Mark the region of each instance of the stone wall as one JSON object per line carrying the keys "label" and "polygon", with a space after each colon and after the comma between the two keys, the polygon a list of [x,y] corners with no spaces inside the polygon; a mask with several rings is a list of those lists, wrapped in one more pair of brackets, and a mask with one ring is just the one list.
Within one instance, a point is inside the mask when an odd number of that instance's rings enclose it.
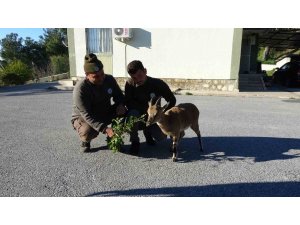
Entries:
{"label": "stone wall", "polygon": [[[230,80],[208,79],[203,80],[197,79],[182,79],[162,78],[170,87],[172,91],[180,90],[203,91],[238,91],[238,83],[236,79]],[[123,89],[125,85],[127,78],[121,77],[116,77],[116,79],[121,88]]]}
{"label": "stone wall", "polygon": [[66,73],[65,73],[53,75],[48,76],[35,79],[25,82],[28,83],[32,83],[47,82],[51,82],[60,80],[64,79],[68,79],[70,78],[70,74],[68,72]]}

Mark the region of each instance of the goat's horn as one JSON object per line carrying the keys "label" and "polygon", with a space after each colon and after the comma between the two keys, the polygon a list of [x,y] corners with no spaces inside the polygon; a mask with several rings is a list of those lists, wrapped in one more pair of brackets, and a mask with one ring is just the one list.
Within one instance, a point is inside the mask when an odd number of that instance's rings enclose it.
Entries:
{"label": "goat's horn", "polygon": [[149,102],[148,102],[151,107],[154,103],[154,97],[152,97]]}
{"label": "goat's horn", "polygon": [[161,103],[161,98],[163,97],[159,97],[156,102],[155,105],[159,105],[160,107]]}

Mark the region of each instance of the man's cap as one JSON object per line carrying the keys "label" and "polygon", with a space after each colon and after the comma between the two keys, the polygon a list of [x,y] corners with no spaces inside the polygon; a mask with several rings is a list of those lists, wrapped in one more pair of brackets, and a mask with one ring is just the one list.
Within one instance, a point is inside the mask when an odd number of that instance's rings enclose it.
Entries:
{"label": "man's cap", "polygon": [[85,73],[90,73],[97,72],[103,69],[103,65],[101,61],[99,60],[95,54],[91,53],[88,53],[84,58],[84,69]]}

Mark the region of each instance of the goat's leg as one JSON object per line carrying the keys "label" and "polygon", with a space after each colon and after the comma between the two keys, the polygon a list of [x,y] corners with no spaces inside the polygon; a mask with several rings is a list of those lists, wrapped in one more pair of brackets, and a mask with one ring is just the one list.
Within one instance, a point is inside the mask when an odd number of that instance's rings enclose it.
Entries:
{"label": "goat's leg", "polygon": [[[171,141],[171,145],[169,149],[170,152],[173,153],[173,142],[174,144],[173,139],[175,137],[171,136],[170,135]],[[180,141],[181,139],[185,134],[184,130],[183,132],[180,133]],[[176,148],[178,144],[179,146],[179,141],[178,139],[176,146]]]}
{"label": "goat's leg", "polygon": [[191,125],[191,129],[195,132],[198,138],[199,143],[200,147],[200,151],[203,152],[202,138],[201,135],[198,123],[197,124]]}
{"label": "goat's leg", "polygon": [[202,140],[200,131],[199,129],[199,133],[197,133],[199,143],[200,147],[200,151],[203,152],[204,151],[203,148]]}
{"label": "goat's leg", "polygon": [[171,142],[170,149],[169,147],[169,152],[172,153],[173,151],[173,136],[170,136]]}
{"label": "goat's leg", "polygon": [[177,150],[178,146],[178,139],[175,135],[172,140],[173,140],[172,153],[172,161],[175,162],[177,161],[178,153],[178,148]]}

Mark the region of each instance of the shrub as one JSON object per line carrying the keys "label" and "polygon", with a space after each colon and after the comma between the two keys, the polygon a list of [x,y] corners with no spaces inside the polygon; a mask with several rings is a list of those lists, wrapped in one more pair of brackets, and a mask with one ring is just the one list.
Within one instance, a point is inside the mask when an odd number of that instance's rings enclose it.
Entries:
{"label": "shrub", "polygon": [[35,64],[33,67],[33,74],[34,78],[38,80],[40,78],[53,75],[53,73],[51,63],[47,64],[46,66],[42,67],[37,67]]}
{"label": "shrub", "polygon": [[3,86],[4,84],[2,80],[3,72],[3,70],[0,66],[0,86]]}
{"label": "shrub", "polygon": [[65,73],[69,71],[69,59],[68,55],[59,55],[57,56],[52,56],[50,57],[52,70],[53,74],[53,75],[63,73]]}
{"label": "shrub", "polygon": [[17,61],[13,61],[5,66],[1,72],[0,74],[1,76],[1,80],[3,85],[10,85],[14,84],[18,85],[19,84],[23,84],[27,81],[31,79],[32,79],[32,72],[31,68],[19,60],[15,60]]}

